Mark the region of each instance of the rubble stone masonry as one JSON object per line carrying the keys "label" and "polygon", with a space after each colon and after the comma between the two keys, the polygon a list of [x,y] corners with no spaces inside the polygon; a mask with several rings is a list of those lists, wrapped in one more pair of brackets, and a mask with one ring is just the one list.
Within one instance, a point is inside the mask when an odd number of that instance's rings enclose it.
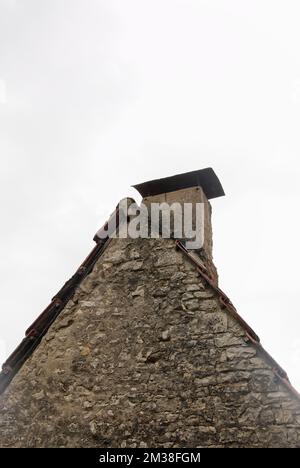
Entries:
{"label": "rubble stone masonry", "polygon": [[51,328],[40,345],[15,378],[0,400],[0,447],[300,447],[300,402],[276,377],[270,366],[252,345],[245,340],[245,330],[221,307],[215,294],[201,279],[195,268],[182,253],[176,250],[174,241],[166,239],[113,239],[91,273],[83,282],[70,302]]}

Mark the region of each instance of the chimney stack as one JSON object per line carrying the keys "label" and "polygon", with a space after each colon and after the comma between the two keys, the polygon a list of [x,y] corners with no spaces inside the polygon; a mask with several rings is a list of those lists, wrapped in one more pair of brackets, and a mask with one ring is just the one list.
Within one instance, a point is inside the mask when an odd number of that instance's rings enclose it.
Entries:
{"label": "chimney stack", "polygon": [[204,224],[203,235],[203,245],[201,249],[202,255],[210,262],[212,262],[212,236],[211,213],[211,205],[208,200],[226,195],[217,176],[212,168],[206,168],[200,170],[184,173],[169,177],[153,180],[132,186],[143,196],[142,202],[149,208],[153,203],[160,204],[164,203],[171,205],[174,203],[180,203],[182,207],[188,203],[193,205],[193,214],[192,225],[195,230],[196,226],[195,217],[195,204],[203,204],[204,214],[203,220]]}

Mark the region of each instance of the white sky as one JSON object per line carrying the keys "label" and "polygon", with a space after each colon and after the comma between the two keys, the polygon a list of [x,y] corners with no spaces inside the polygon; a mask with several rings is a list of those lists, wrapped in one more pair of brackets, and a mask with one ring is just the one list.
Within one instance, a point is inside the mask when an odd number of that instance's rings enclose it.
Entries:
{"label": "white sky", "polygon": [[92,237],[122,197],[131,196],[140,199],[130,185],[152,179],[210,166],[217,172],[226,192],[225,198],[213,200],[215,260],[220,276],[220,285],[231,298],[241,314],[261,337],[263,345],[286,370],[295,386],[300,390],[300,356],[298,274],[300,262],[299,240],[300,110],[300,3],[296,0],[235,0],[88,0],[0,0],[0,108],[1,206],[0,283],[1,287],[0,360],[4,359],[22,339],[25,330],[79,265],[93,246]]}

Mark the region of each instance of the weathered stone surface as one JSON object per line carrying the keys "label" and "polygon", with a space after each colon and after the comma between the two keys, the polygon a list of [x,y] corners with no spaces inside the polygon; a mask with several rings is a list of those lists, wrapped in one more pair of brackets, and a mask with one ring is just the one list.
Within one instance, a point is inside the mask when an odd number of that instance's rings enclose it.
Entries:
{"label": "weathered stone surface", "polygon": [[0,445],[4,447],[268,447],[300,447],[300,403],[276,378],[271,367],[245,339],[245,330],[219,306],[218,300],[181,253],[175,250],[173,241],[164,239],[145,240],[113,240],[103,255],[35,352],[16,377],[0,401]]}

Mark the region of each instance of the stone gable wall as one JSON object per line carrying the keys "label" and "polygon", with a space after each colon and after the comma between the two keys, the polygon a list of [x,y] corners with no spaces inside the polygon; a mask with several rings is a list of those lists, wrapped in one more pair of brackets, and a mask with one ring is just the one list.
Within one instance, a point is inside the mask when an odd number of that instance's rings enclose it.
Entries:
{"label": "stone gable wall", "polygon": [[300,447],[300,402],[275,377],[270,367],[245,340],[245,331],[220,306],[213,292],[203,284],[195,269],[180,252],[175,250],[174,241],[163,239],[139,240],[112,240],[93,271],[80,287],[75,296],[51,328],[39,347],[18,374],[0,401],[0,446],[69,447]]}

